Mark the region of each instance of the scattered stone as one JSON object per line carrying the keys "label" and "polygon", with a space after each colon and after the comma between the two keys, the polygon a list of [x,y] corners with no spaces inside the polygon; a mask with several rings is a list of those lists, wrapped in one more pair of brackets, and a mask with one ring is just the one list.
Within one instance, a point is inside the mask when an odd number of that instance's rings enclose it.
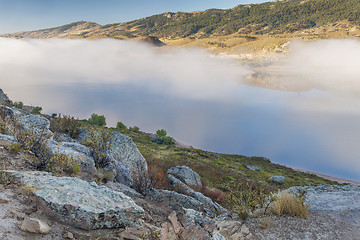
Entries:
{"label": "scattered stone", "polygon": [[26,217],[22,214],[12,209],[9,209],[8,212],[11,216],[17,218],[19,220],[24,220],[25,218]]}
{"label": "scattered stone", "polygon": [[21,231],[25,231],[38,234],[45,234],[49,233],[51,229],[49,225],[46,223],[38,219],[32,218],[26,218],[22,223],[20,227]]}
{"label": "scattered stone", "polygon": [[0,199],[0,204],[5,204],[9,203],[9,200],[1,198]]}
{"label": "scattered stone", "polygon": [[134,235],[127,231],[124,231],[121,235],[122,239],[127,240],[141,240],[140,238]]}
{"label": "scattered stone", "polygon": [[16,143],[17,141],[15,137],[13,136],[2,134],[0,132],[0,136],[1,146],[8,146],[12,144],[12,143]]}
{"label": "scattered stone", "polygon": [[73,226],[88,230],[92,229],[109,228],[114,228],[130,226],[137,226],[139,223],[139,218],[144,215],[144,210],[133,202],[131,198],[120,192],[114,191],[104,186],[99,186],[93,182],[91,183],[76,178],[68,177],[55,177],[46,172],[26,171],[6,171],[10,174],[15,176],[25,185],[30,185],[37,188],[33,193],[37,196],[44,207],[55,217],[60,221]]}
{"label": "scattered stone", "polygon": [[186,166],[178,166],[174,167],[171,167],[168,171],[167,173],[172,175],[183,182],[184,183],[190,186],[201,187],[202,185],[199,174],[194,171],[190,168]]}
{"label": "scattered stone", "polygon": [[251,170],[256,171],[262,171],[262,169],[260,167],[248,165],[245,165],[245,167]]}
{"label": "scattered stone", "polygon": [[277,183],[282,184],[286,182],[286,180],[285,176],[273,176],[269,178],[271,179],[269,180],[271,180]]}
{"label": "scattered stone", "polygon": [[64,233],[63,236],[64,239],[74,239],[74,237],[73,233],[72,233],[68,231]]}
{"label": "scattered stone", "polygon": [[169,219],[176,234],[179,234],[182,228],[180,223],[178,222],[177,215],[175,211],[174,211],[169,215],[168,219]]}

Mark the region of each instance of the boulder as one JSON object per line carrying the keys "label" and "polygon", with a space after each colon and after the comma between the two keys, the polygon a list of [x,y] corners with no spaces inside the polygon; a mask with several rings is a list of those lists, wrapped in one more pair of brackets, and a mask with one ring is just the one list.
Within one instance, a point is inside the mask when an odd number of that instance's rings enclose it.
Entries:
{"label": "boulder", "polygon": [[201,187],[202,185],[199,174],[194,171],[190,168],[186,166],[178,166],[174,167],[171,167],[168,171],[167,173],[172,175],[183,182],[184,183],[190,186]]}
{"label": "boulder", "polygon": [[6,94],[4,93],[2,89],[0,89],[0,103],[9,102],[10,100]]}
{"label": "boulder", "polygon": [[3,141],[11,143],[16,143],[17,141],[15,137],[13,136],[2,134],[0,132],[0,140]]}
{"label": "boulder", "polygon": [[40,234],[45,234],[49,233],[51,229],[49,225],[46,223],[38,219],[32,218],[25,218],[20,227],[21,230],[33,233]]}
{"label": "boulder", "polygon": [[218,204],[213,202],[209,197],[207,197],[201,193],[194,190],[176,178],[170,174],[168,174],[168,177],[174,187],[178,188],[180,192],[189,196],[197,200],[203,204],[204,209],[208,214],[213,215],[221,214],[227,212],[227,210]]}
{"label": "boulder", "polygon": [[56,177],[47,172],[27,171],[5,171],[9,174],[17,178],[25,185],[31,185],[35,189],[32,193],[39,198],[40,202],[48,212],[60,221],[73,226],[88,230],[92,229],[109,228],[116,228],[130,226],[137,226],[140,218],[144,215],[144,210],[134,203],[132,199],[121,192],[115,191],[104,186],[99,186],[93,182],[91,183],[76,178],[68,177]]}
{"label": "boulder", "polygon": [[260,167],[248,165],[245,165],[245,167],[251,170],[256,171],[262,171],[262,169]]}
{"label": "boulder", "polygon": [[274,176],[270,177],[270,180],[277,183],[282,184],[286,182],[286,180],[285,176]]}
{"label": "boulder", "polygon": [[33,131],[36,136],[40,137],[44,136],[48,136],[53,133],[49,130],[50,126],[50,121],[44,117],[43,117],[39,115],[28,114],[26,115],[22,115],[16,118],[16,120],[20,125],[20,126],[29,131]]}
{"label": "boulder", "polygon": [[172,209],[176,210],[180,210],[183,208],[192,209],[198,211],[202,211],[203,207],[203,203],[189,196],[179,193],[173,191],[157,189],[152,189],[147,195],[148,198],[153,201],[163,203],[169,205]]}
{"label": "boulder", "polygon": [[[139,151],[136,145],[129,136],[124,135],[118,132],[113,132],[113,138],[111,147],[107,153],[109,157],[109,165],[105,167],[107,171],[111,171],[114,173],[116,181],[129,186],[135,186],[133,185],[142,186],[145,188],[150,188],[148,173],[148,169],[146,160]],[[88,137],[89,132],[85,129],[82,129],[77,139],[81,142],[85,142]],[[147,189],[140,189],[145,190]]]}
{"label": "boulder", "polygon": [[120,164],[115,164],[116,174],[115,179],[125,179],[130,180],[132,179],[137,182],[122,182],[125,184],[136,184],[145,186],[148,185],[149,180],[148,175],[148,169],[146,160],[139,151],[136,145],[129,136],[124,135],[118,132],[113,132],[113,140],[111,148],[108,152],[109,158],[113,160],[122,163]]}
{"label": "boulder", "polygon": [[60,153],[65,154],[73,159],[79,166],[81,171],[90,173],[94,174],[96,173],[96,169],[94,160],[90,155],[90,150],[86,147],[78,143],[62,142],[59,143],[54,140],[50,139],[46,141],[46,146],[50,155],[50,156],[54,156],[55,154]]}

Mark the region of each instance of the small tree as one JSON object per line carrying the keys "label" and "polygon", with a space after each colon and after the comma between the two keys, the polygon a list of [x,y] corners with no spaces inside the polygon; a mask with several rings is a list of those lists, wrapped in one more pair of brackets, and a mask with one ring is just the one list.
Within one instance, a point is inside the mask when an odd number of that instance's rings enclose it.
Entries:
{"label": "small tree", "polygon": [[42,110],[42,107],[37,106],[33,108],[32,113],[33,114],[40,114]]}
{"label": "small tree", "polygon": [[126,125],[121,122],[117,122],[116,128],[120,130],[124,130],[127,129]]}
{"label": "small tree", "polygon": [[157,136],[160,138],[161,137],[165,137],[167,135],[167,131],[163,129],[160,129],[156,131]]}
{"label": "small tree", "polygon": [[106,124],[106,119],[104,115],[100,115],[93,113],[89,119],[88,118],[89,123],[94,124],[92,125],[105,126]]}

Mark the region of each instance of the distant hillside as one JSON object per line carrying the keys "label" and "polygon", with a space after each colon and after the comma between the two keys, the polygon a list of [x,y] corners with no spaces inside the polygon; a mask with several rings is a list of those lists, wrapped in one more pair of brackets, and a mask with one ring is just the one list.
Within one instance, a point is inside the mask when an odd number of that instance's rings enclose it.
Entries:
{"label": "distant hillside", "polygon": [[[211,9],[204,11],[186,13],[182,12],[174,13],[168,12],[125,23],[110,24],[102,26],[92,22],[78,22],[56,28],[27,32],[21,32],[2,35],[4,37],[29,38],[101,38],[134,39],[147,37],[146,42],[156,41],[156,45],[163,45],[157,38],[168,44],[183,45],[192,45],[215,49],[231,48],[240,45],[258,50],[265,47],[274,49],[284,43],[286,39],[295,37],[312,39],[325,38],[360,37],[360,1],[356,0],[283,0],[256,4],[240,5],[228,10]],[[257,40],[263,40],[266,35],[266,41],[256,45],[247,43]],[[268,41],[268,38],[273,38],[279,36],[285,39],[281,41],[275,40]],[[240,41],[228,41],[229,36]],[[189,41],[177,41],[182,39],[189,39]],[[210,42],[208,39],[216,40]],[[206,38],[206,41],[199,41]]]}

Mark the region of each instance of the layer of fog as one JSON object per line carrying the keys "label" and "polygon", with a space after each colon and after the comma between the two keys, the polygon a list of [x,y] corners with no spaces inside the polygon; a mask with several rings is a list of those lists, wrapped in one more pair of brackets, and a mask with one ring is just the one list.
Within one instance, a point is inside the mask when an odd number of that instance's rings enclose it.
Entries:
{"label": "layer of fog", "polygon": [[[118,121],[123,121],[128,125],[139,125],[143,130],[152,131],[161,128],[168,130],[169,134],[198,147],[206,146],[211,150],[252,155],[261,154],[275,159],[285,151],[290,152],[285,158],[291,165],[303,168],[309,167],[304,161],[321,166],[329,165],[354,171],[360,172],[360,153],[356,144],[360,139],[357,133],[360,129],[360,99],[357,94],[360,90],[360,62],[357,58],[360,54],[360,42],[353,40],[330,40],[307,43],[298,42],[291,45],[291,54],[281,65],[281,69],[286,69],[287,81],[297,84],[305,82],[314,90],[299,93],[258,89],[240,84],[252,70],[233,61],[209,56],[207,51],[196,49],[161,50],[142,43],[113,40],[30,40],[0,39],[0,86],[11,98],[30,104],[43,106],[46,113],[60,112],[86,118],[93,112],[106,115],[109,124],[113,125]],[[304,149],[303,153],[309,151],[308,159],[292,158],[302,146],[291,152],[289,142],[295,146],[302,139],[304,148],[310,147],[306,142],[315,141],[314,147],[327,151],[325,155],[317,155],[320,159],[311,159],[313,149]],[[306,134],[297,140],[300,133]]]}

